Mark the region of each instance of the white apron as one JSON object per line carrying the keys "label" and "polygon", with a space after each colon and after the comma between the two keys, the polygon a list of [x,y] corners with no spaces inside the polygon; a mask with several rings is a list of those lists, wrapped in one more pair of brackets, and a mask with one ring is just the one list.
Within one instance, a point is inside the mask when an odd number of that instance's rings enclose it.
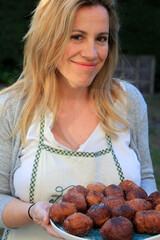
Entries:
{"label": "white apron", "polygon": [[[101,182],[105,184],[105,185],[118,184],[125,179],[124,178],[122,170],[113,150],[112,145],[111,138],[106,135],[107,148],[103,150],[96,152],[88,153],[90,152],[77,152],[66,150],[62,150],[50,147],[44,144],[44,117],[42,117],[40,127],[40,139],[39,144],[33,166],[30,187],[29,199],[31,203],[37,202],[38,201],[53,202],[61,195],[66,193],[68,187],[72,185],[81,185],[86,186],[90,183],[97,182]],[[13,229],[6,231],[4,235],[3,240],[50,240],[58,239],[51,236],[40,227],[34,224],[17,229]]]}

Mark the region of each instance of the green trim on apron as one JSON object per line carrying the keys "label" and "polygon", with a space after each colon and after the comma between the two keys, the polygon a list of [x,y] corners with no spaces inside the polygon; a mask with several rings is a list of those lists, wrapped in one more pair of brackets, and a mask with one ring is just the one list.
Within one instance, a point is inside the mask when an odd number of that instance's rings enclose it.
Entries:
{"label": "green trim on apron", "polygon": [[10,230],[7,230],[5,231],[4,240],[7,240],[9,233]]}
{"label": "green trim on apron", "polygon": [[34,197],[35,185],[37,173],[39,160],[40,155],[42,147],[44,140],[44,128],[45,120],[45,116],[43,116],[45,115],[41,116],[40,127],[40,138],[38,147],[34,162],[32,171],[31,180],[29,194],[29,199],[30,203],[33,203],[34,201]]}
{"label": "green trim on apron", "polygon": [[104,150],[99,151],[95,152],[78,152],[66,150],[62,150],[50,147],[46,145],[44,145],[44,133],[45,119],[45,115],[41,116],[40,125],[40,139],[37,151],[34,162],[32,171],[30,187],[29,194],[29,200],[32,204],[34,201],[34,195],[35,189],[36,179],[38,168],[39,160],[42,148],[43,149],[46,149],[44,150],[49,151],[56,154],[69,156],[82,157],[96,157],[104,155],[107,153],[109,153],[111,151],[115,165],[117,169],[119,177],[121,182],[124,181],[124,177],[121,166],[120,165],[112,147],[112,142],[110,136],[109,137],[106,133],[106,139],[109,147]]}

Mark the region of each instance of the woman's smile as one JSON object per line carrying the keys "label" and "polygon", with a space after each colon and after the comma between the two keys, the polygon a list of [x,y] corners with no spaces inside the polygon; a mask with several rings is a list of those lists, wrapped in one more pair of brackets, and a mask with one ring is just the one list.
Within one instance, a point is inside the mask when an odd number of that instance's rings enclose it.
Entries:
{"label": "woman's smile", "polygon": [[94,70],[96,67],[97,63],[90,63],[80,62],[70,61],[72,62],[77,66],[84,69],[90,70]]}
{"label": "woman's smile", "polygon": [[72,88],[88,87],[92,82],[103,66],[105,62],[108,55],[108,51],[109,21],[109,15],[106,9],[103,6],[99,5],[97,6],[88,7],[83,7],[78,10],[75,16],[72,32],[63,56],[57,68],[59,73],[58,77],[61,82],[66,81]]}

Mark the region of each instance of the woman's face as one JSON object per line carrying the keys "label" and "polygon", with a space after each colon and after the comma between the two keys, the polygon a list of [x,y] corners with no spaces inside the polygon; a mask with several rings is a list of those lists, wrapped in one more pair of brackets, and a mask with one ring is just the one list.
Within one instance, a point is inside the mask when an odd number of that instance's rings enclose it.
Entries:
{"label": "woman's face", "polygon": [[89,7],[83,7],[78,10],[76,14],[74,22],[71,36],[65,51],[62,59],[58,67],[59,76],[58,76],[60,81],[65,82],[70,86],[74,88],[84,87],[88,87],[92,82],[97,74],[103,66],[108,54],[108,46],[109,24],[109,15],[106,9],[100,5]]}

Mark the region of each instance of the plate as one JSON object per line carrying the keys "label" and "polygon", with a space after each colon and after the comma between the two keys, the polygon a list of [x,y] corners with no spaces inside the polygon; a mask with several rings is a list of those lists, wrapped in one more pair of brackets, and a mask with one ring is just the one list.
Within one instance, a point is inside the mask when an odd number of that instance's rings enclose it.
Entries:
{"label": "plate", "polygon": [[83,240],[81,239],[86,240],[90,240],[90,239],[85,237],[81,238],[83,237],[78,237],[67,233],[63,228],[61,225],[55,224],[50,218],[50,222],[52,227],[55,231],[56,233],[62,237],[67,240]]}
{"label": "plate", "polygon": [[[87,234],[83,237],[79,237],[69,234],[65,231],[61,225],[55,224],[51,219],[50,221],[51,225],[53,229],[54,229],[56,233],[62,237],[67,240],[103,240],[100,233],[99,229],[93,229]],[[143,239],[152,240],[160,240],[160,234],[156,235],[152,235],[140,234],[134,233],[134,236],[132,240],[145,240]]]}

